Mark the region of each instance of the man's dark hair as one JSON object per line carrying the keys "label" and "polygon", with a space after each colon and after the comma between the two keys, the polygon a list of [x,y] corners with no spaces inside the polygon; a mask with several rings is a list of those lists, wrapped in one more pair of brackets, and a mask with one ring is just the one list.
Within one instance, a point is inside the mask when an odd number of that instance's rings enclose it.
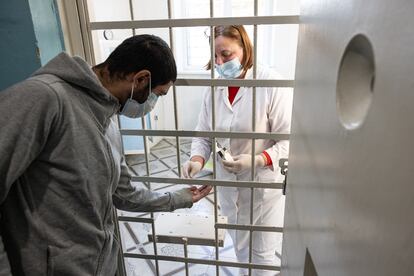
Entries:
{"label": "man's dark hair", "polygon": [[128,74],[137,72],[145,69],[151,72],[151,83],[152,87],[169,83],[170,81],[175,82],[177,77],[177,72],[175,60],[172,52],[167,43],[157,36],[145,34],[143,35],[137,35],[124,40],[109,56],[106,61],[96,66],[99,67],[107,67],[111,78],[124,79]]}

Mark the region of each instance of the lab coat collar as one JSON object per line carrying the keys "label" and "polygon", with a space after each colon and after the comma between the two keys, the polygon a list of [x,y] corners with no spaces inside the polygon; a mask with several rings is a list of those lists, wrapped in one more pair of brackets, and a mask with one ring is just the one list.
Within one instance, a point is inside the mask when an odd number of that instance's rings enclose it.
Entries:
{"label": "lab coat collar", "polygon": [[[228,97],[228,87],[217,87],[217,90],[220,91],[220,96],[224,102],[227,107],[232,111],[233,111],[233,107],[247,92],[248,94],[248,88],[244,87],[240,87],[238,92],[233,102],[233,104],[230,104]],[[251,67],[246,73],[246,75],[244,79],[253,79],[253,70]],[[257,72],[258,73],[259,69]]]}
{"label": "lab coat collar", "polygon": [[229,101],[228,96],[228,87],[217,87],[217,91],[219,94],[218,98],[220,99],[218,100],[222,100],[228,109],[233,112],[233,110],[232,106]]}
{"label": "lab coat collar", "polygon": [[[229,106],[233,106],[247,93],[249,93],[248,89],[250,88],[244,87],[240,87],[238,92],[234,100],[233,99],[233,104]],[[251,67],[246,73],[244,80],[245,79],[252,79],[253,77],[253,71]],[[227,91],[227,97],[228,95],[228,89]],[[227,100],[228,102],[228,99]]]}

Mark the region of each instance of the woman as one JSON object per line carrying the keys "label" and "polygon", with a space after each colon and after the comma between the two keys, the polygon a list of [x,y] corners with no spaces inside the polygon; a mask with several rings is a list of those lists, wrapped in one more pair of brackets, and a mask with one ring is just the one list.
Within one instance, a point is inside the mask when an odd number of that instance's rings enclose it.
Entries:
{"label": "woman", "polygon": [[[215,67],[221,79],[253,79],[253,48],[250,40],[243,26],[217,26],[214,33],[215,37]],[[252,132],[252,88],[240,87],[217,87],[215,94],[215,116],[216,131]],[[256,88],[256,132],[288,133],[290,129],[292,98],[292,94],[289,90],[277,88]],[[251,152],[252,148],[251,139],[238,139],[216,138],[220,145],[230,150],[234,161],[222,161],[217,154],[217,179],[251,181]],[[278,166],[278,159],[288,157],[288,141],[267,140],[261,139],[255,141],[255,181],[266,182],[283,182],[283,177]],[[260,225],[283,226],[284,198],[280,190],[256,188],[254,192],[254,225]],[[250,224],[250,206],[251,190],[247,188],[225,187],[218,187],[219,202],[223,216],[228,216],[228,223],[246,225]],[[252,263],[275,265],[275,252],[278,242],[276,233],[262,232],[253,232]],[[207,138],[194,138],[192,142],[191,159],[183,166],[183,177],[191,178],[200,171],[210,156],[212,149],[211,140]],[[239,262],[249,262],[249,232],[229,230],[230,235],[233,241],[236,255]],[[205,93],[196,131],[212,131],[212,106],[211,90]],[[258,66],[256,79],[277,79],[277,75],[269,70]],[[255,270],[254,275],[274,275],[273,271]],[[241,275],[247,275],[247,269],[241,269]],[[206,67],[211,70],[210,62]]]}

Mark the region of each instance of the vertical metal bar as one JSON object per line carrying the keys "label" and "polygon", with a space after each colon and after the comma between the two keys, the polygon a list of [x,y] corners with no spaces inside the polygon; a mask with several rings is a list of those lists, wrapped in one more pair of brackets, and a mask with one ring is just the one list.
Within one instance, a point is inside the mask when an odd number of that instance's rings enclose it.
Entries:
{"label": "vertical metal bar", "polygon": [[[173,87],[173,102],[174,114],[175,130],[179,129],[178,115],[177,100],[177,94],[176,87],[173,83],[172,89]],[[181,161],[180,140],[178,135],[174,137],[176,137],[176,146],[177,162],[178,176],[181,177]],[[184,244],[184,250],[185,264],[186,276],[190,275],[189,274],[188,260],[188,252],[187,248],[188,242],[187,238],[183,238]],[[174,47],[173,32],[172,27],[169,27],[169,38],[171,51],[174,53]],[[168,15],[168,19],[172,19],[172,15],[171,0],[168,0],[167,5]]]}
{"label": "vertical metal bar", "polygon": [[[159,270],[159,264],[157,256],[157,244],[156,233],[154,215],[151,211],[150,216],[152,219],[151,225],[152,231],[153,246],[155,258],[156,275],[160,275]],[[150,167],[148,154],[149,150],[148,142],[147,137],[146,135],[143,135],[144,145],[144,154],[146,166],[146,172],[147,176],[150,176]],[[129,0],[129,5],[131,21],[132,20],[136,19],[135,18],[133,10],[133,4],[132,0]],[[145,116],[141,118],[141,122],[143,130],[147,129],[146,128]],[[136,31],[133,27],[132,32],[134,36],[136,35]],[[152,183],[148,182],[148,189],[151,190],[151,184]],[[151,84],[149,84],[149,87],[151,87]],[[148,81],[151,81],[151,77],[150,80]]]}
{"label": "vertical metal bar", "polygon": [[[254,44],[253,48],[254,52],[253,57],[253,79],[256,79],[257,75],[257,26],[255,23],[254,28],[253,37],[254,41],[253,44]],[[253,87],[252,102],[252,132],[255,132],[256,128],[256,87]],[[255,139],[252,139],[252,148],[251,155],[252,159],[251,162],[251,181],[254,181],[255,177],[255,151],[256,153],[255,146]],[[251,187],[250,211],[250,224],[253,225],[254,217],[254,212],[253,214],[254,206],[254,187]],[[253,237],[253,230],[249,230],[249,263],[252,263]],[[254,0],[254,15],[258,17],[258,0]],[[249,265],[249,276],[252,275],[252,270]]]}
{"label": "vertical metal bar", "polygon": [[[173,83],[173,96],[174,112],[175,126],[175,130],[178,130],[179,128],[178,116],[177,99],[177,94],[176,87]],[[181,176],[181,153],[180,148],[179,137],[177,134],[176,139],[176,147],[177,159],[177,163],[178,175]]]}
{"label": "vertical metal bar", "polygon": [[[211,61],[211,78],[214,79],[215,77],[214,65],[215,63],[215,47],[214,45],[215,41],[215,37],[214,26],[210,26],[210,41]],[[214,86],[211,86],[212,104],[212,129],[214,132],[215,128],[215,91]],[[213,0],[210,0],[210,16],[213,17]]]}
{"label": "vertical metal bar", "polygon": [[[178,115],[177,100],[177,94],[176,87],[173,83],[172,89],[173,87],[173,96],[174,112],[175,130],[179,129]],[[177,134],[176,139],[176,143],[177,163],[178,174],[180,178],[181,176],[181,153],[180,148],[179,137]],[[173,34],[173,32],[172,27],[169,27],[169,33],[170,47],[172,52],[174,53]],[[172,15],[171,0],[168,0],[168,19],[172,19]]]}
{"label": "vertical metal bar", "polygon": [[[156,271],[157,275],[161,275],[159,273],[159,265],[157,255],[157,245],[156,232],[155,226],[154,213],[152,212],[151,211],[150,216],[152,219],[152,224],[151,222],[152,230],[153,246],[154,250],[155,260]],[[150,167],[148,155],[149,149],[147,137],[146,135],[143,135],[144,143],[144,153],[146,165],[146,170],[147,176],[150,176]],[[141,117],[141,121],[143,130],[147,129],[146,128],[145,116]],[[151,190],[151,182],[148,182],[148,189]]]}
{"label": "vertical metal bar", "polygon": [[[133,3],[132,0],[129,0],[129,5],[130,13],[131,21],[135,20],[134,19]],[[134,28],[132,30],[133,35],[135,36],[136,34],[136,32]]]}
{"label": "vertical metal bar", "polygon": [[[215,64],[215,37],[214,26],[210,26],[210,49],[211,79],[215,78],[214,66]],[[212,111],[212,130],[215,131],[215,86],[210,87],[211,91]],[[213,172],[213,179],[216,179],[216,138],[211,139],[212,144]],[[214,187],[214,216],[215,226],[218,222],[218,204],[217,187]],[[215,227],[215,259],[219,261],[219,247],[218,232],[218,228]],[[210,18],[214,18],[214,0],[210,0]],[[219,276],[220,272],[218,263],[216,266],[216,276]]]}
{"label": "vertical metal bar", "polygon": [[185,266],[186,276],[189,276],[189,272],[188,259],[188,239],[186,238],[182,238],[184,246],[184,252],[185,262]]}

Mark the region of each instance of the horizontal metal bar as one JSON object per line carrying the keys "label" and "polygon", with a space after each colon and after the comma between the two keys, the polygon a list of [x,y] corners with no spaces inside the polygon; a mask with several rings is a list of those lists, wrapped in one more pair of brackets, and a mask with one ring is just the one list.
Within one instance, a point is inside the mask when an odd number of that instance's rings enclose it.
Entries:
{"label": "horizontal metal bar", "polygon": [[131,258],[146,259],[163,261],[182,262],[186,262],[196,264],[214,265],[231,267],[244,268],[261,269],[265,270],[280,271],[280,266],[263,265],[250,263],[231,262],[225,261],[214,260],[206,259],[188,258],[172,256],[156,255],[143,254],[129,253],[123,253],[124,258]]}
{"label": "horizontal metal bar", "polygon": [[215,226],[216,228],[221,229],[225,229],[244,230],[260,231],[265,232],[278,232],[282,233],[283,232],[283,228],[281,227],[265,226],[261,225],[244,225],[232,224],[228,224],[216,223]]}
{"label": "horizontal metal bar", "polygon": [[260,188],[279,189],[283,189],[283,183],[269,182],[240,181],[215,180],[211,179],[206,180],[202,179],[194,179],[172,178],[155,177],[143,176],[132,176],[132,181],[139,182],[144,182],[167,183],[181,184],[196,185],[209,185],[214,186],[233,187]]}
{"label": "horizontal metal bar", "polygon": [[175,19],[145,20],[110,21],[90,22],[90,29],[93,30],[118,29],[131,29],[154,28],[194,27],[205,26],[230,25],[258,25],[281,24],[299,24],[299,15],[293,15],[291,16],[262,16],[240,17],[228,17],[206,18],[197,18]]}
{"label": "horizontal metal bar", "polygon": [[[186,239],[183,239],[183,237],[172,236],[156,235],[156,239],[155,237],[157,243],[162,243],[181,244],[194,245],[211,246],[215,246],[216,242],[214,239],[204,239],[200,238],[186,237]],[[224,240],[219,238],[218,242],[218,246],[220,247],[224,247]],[[153,238],[151,234],[148,235],[148,239],[151,243],[153,240]]]}
{"label": "horizontal metal bar", "polygon": [[191,137],[197,137],[220,138],[225,138],[248,139],[258,139],[281,140],[289,140],[290,134],[280,133],[263,133],[257,132],[253,133],[249,132],[231,132],[209,131],[198,131],[176,130],[154,130],[132,129],[121,129],[121,135],[140,136],[162,136],[166,137],[170,136]]}
{"label": "horizontal metal bar", "polygon": [[153,223],[154,221],[154,219],[152,218],[144,218],[136,217],[122,216],[118,216],[118,221],[125,221],[132,222],[149,223]]}
{"label": "horizontal metal bar", "polygon": [[264,80],[260,79],[191,79],[185,78],[187,79],[177,79],[174,85],[179,86],[204,86],[208,87],[213,86],[225,86],[246,87],[294,87],[294,80],[282,80],[274,79],[272,80],[268,79]]}

